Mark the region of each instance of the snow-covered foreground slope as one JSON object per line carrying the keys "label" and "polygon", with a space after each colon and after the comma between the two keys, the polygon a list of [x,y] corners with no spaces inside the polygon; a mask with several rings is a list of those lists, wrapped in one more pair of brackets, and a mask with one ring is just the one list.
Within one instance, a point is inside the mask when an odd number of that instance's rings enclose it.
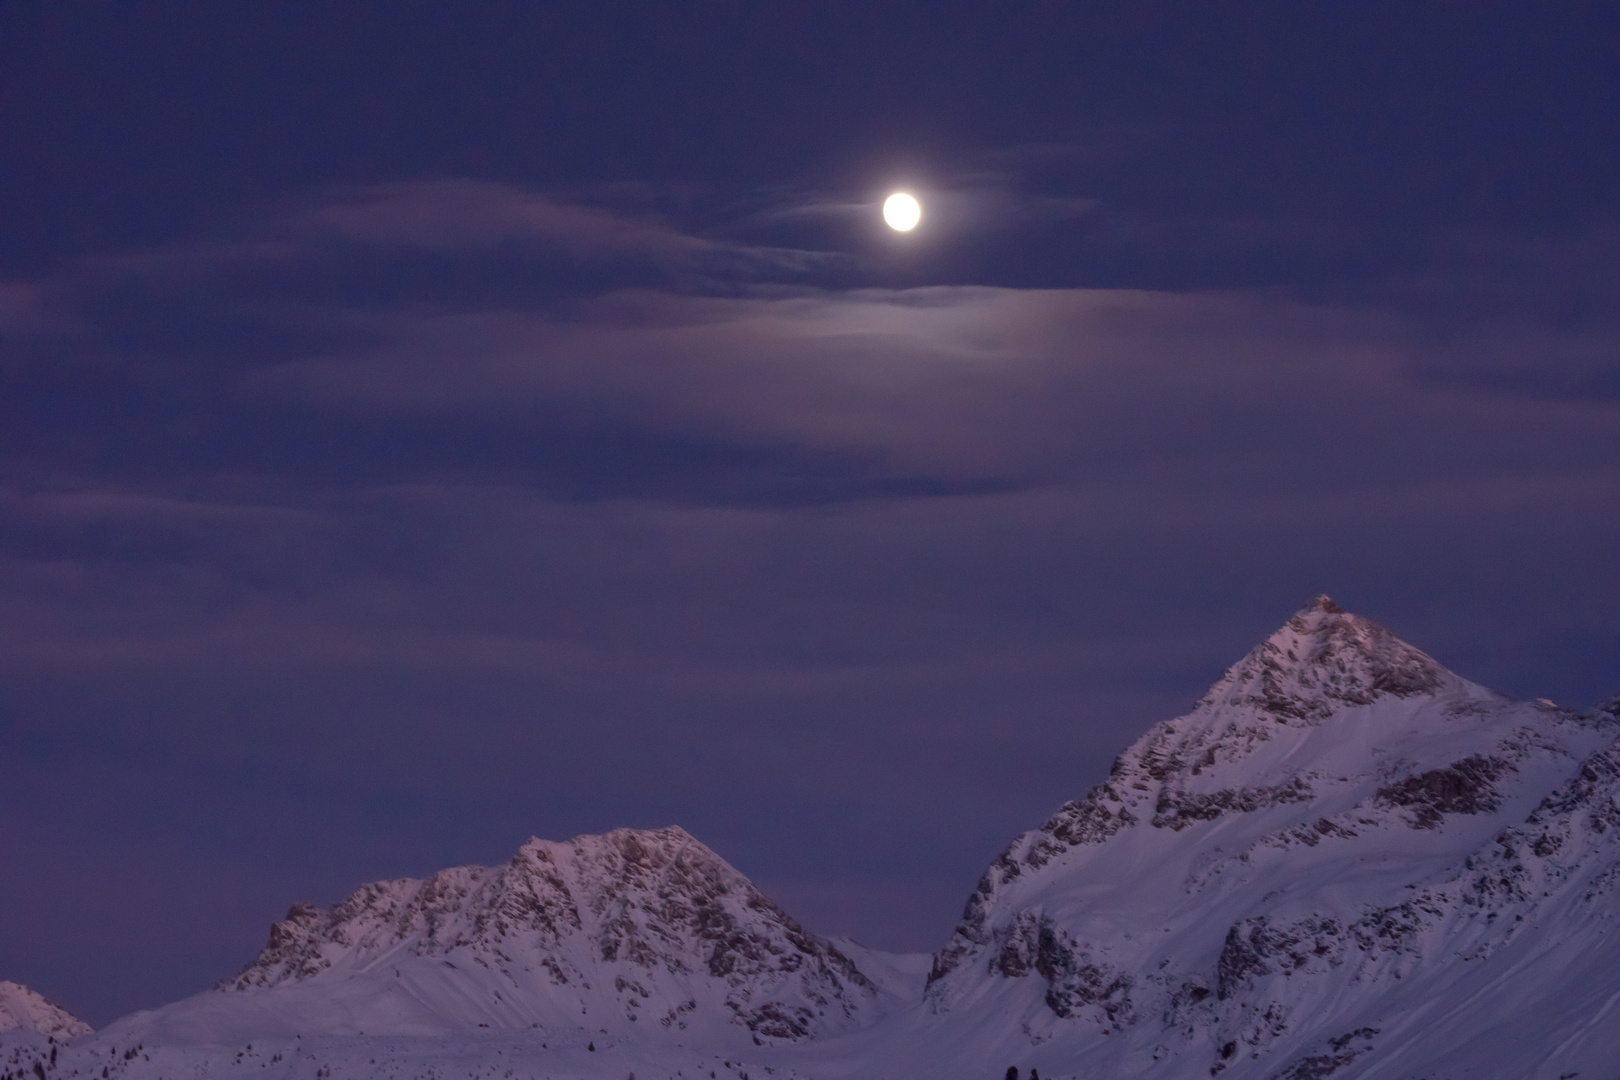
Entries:
{"label": "snow-covered foreground slope", "polygon": [[1545,703],[1514,703],[1448,672],[1429,657],[1321,598],[1234,666],[1188,715],[1157,725],[1119,758],[1106,782],[1015,841],[988,869],[951,940],[930,959],[890,956],[809,936],[718,858],[679,830],[581,838],[566,845],[530,842],[508,868],[449,870],[431,879],[369,886],[327,913],[295,908],[256,963],[221,989],[117,1024],[66,1049],[56,1075],[161,1076],[358,1076],[629,1077],[999,1078],[1010,1064],[1052,1079],[1138,1076],[1269,1080],[1620,1077],[1620,701],[1580,716]]}
{"label": "snow-covered foreground slope", "polygon": [[736,870],[678,827],[651,831],[621,830],[562,843],[530,840],[506,866],[450,868],[424,880],[407,879],[369,884],[327,911],[299,905],[273,927],[268,946],[241,975],[202,995],[115,1023],[109,1038],[150,1042],[226,1042],[265,1036],[370,1035],[439,1035],[465,1031],[584,1030],[664,1042],[749,1045],[841,1031],[870,1021],[897,1002],[831,943],[806,932]]}
{"label": "snow-covered foreground slope", "polygon": [[91,1033],[91,1027],[24,985],[8,981],[0,981],[0,1032],[15,1030],[32,1031],[48,1037],[72,1038]]}

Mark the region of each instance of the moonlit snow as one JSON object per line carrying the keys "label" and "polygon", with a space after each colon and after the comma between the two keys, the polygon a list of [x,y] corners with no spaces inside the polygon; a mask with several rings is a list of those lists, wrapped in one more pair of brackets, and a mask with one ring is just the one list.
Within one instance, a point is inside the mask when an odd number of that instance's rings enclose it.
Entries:
{"label": "moonlit snow", "polygon": [[[330,910],[294,907],[247,969],[201,995],[124,1019],[64,1046],[46,1076],[171,1077],[655,1077],[1000,1078],[1009,1065],[1057,1078],[1569,1077],[1610,1076],[1620,1051],[1620,701],[1580,715],[1543,702],[1513,702],[1474,684],[1322,597],[1228,670],[1188,715],[1156,725],[1117,759],[1107,780],[1016,840],[987,868],[951,938],[932,956],[892,956],[809,933],[704,845],[677,828],[525,844],[508,864],[367,885]],[[46,1058],[46,1035],[0,1034],[0,1048],[15,1076]]]}

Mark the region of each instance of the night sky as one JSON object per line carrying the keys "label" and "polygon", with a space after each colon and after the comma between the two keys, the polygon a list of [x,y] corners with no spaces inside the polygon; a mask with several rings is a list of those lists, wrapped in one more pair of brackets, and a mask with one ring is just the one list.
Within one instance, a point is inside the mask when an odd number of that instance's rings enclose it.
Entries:
{"label": "night sky", "polygon": [[[1005,842],[1102,778],[1113,756],[1152,723],[1184,712],[1223,670],[1319,592],[1387,626],[1461,674],[1507,693],[1584,707],[1620,689],[1620,7],[1576,4],[121,4],[11,1],[0,6],[0,971],[95,1023],[202,990],[248,961],[292,902],[334,903],[362,882],[508,858],[525,839],[680,823],[815,930],[899,950],[942,945],[979,873]],[[904,236],[881,226],[881,198],[902,187],[922,199],[923,226]]]}

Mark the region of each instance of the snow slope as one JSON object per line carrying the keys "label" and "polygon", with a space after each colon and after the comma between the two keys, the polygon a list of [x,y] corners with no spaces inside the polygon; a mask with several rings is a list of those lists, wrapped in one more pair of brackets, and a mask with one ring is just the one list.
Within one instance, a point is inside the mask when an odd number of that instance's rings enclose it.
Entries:
{"label": "snow slope", "polygon": [[26,986],[8,981],[0,981],[0,1031],[23,1030],[61,1039],[73,1038],[88,1034],[92,1031],[90,1026],[49,1001]]}
{"label": "snow slope", "polygon": [[698,1039],[743,1045],[837,1031],[868,1021],[894,1002],[836,946],[807,932],[714,853],[676,826],[655,831],[620,830],[561,843],[530,839],[504,867],[454,867],[423,880],[407,879],[369,884],[327,911],[299,905],[272,928],[267,948],[241,974],[207,993],[115,1023],[110,1033],[121,1040],[221,1042],[273,1035],[433,1035],[482,1029],[505,1031],[583,1028],[671,1041]]}

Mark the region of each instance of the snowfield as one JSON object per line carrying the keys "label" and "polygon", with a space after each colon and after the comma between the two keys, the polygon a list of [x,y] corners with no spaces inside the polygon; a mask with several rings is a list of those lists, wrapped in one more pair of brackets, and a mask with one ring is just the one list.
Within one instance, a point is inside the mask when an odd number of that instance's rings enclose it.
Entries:
{"label": "snowfield", "polygon": [[[1059,1078],[1512,1078],[1613,1080],[1620,1064],[1620,700],[1583,714],[1499,697],[1322,597],[1232,667],[1188,715],[1156,725],[1116,761],[1107,781],[1016,840],[985,872],[950,940],[933,956],[894,956],[811,935],[705,846],[677,828],[525,844],[508,865],[367,885],[329,911],[294,907],[247,970],[210,991],[59,1045],[32,1030],[0,1034],[0,1068],[15,1077],[476,1077],[731,1078],[1000,1078],[1009,1065]],[[55,1019],[57,1042],[77,1033]]]}

